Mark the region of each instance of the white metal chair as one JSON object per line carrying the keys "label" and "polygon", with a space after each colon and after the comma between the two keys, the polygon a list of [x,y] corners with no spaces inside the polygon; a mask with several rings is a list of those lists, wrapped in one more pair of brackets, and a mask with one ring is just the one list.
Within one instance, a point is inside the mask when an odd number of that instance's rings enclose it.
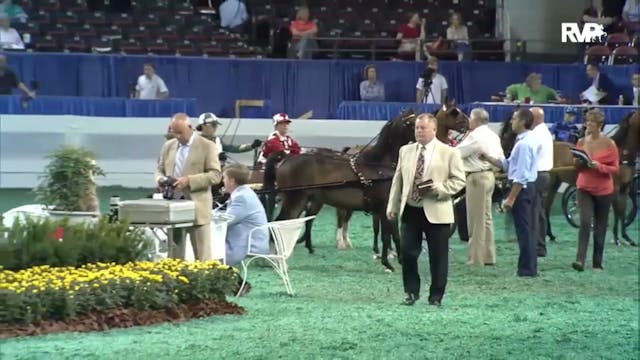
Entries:
{"label": "white metal chair", "polygon": [[249,235],[249,240],[248,247],[251,251],[252,237],[255,230],[267,228],[273,239],[275,247],[275,253],[266,255],[262,254],[248,253],[246,258],[241,262],[243,282],[237,294],[238,296],[242,293],[247,280],[248,267],[253,260],[258,259],[264,259],[270,263],[274,269],[282,279],[286,290],[289,295],[294,295],[289,277],[288,270],[287,260],[293,252],[295,246],[304,228],[305,223],[310,220],[316,217],[314,216],[271,222],[265,225],[252,229]]}

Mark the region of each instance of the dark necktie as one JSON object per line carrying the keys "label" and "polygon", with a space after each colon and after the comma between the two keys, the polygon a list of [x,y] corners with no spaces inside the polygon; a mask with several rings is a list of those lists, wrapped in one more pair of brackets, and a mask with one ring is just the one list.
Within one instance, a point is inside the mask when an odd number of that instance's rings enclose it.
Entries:
{"label": "dark necktie", "polygon": [[414,178],[413,190],[412,195],[412,199],[416,202],[420,203],[421,199],[418,189],[418,183],[422,182],[422,178],[424,170],[425,163],[424,152],[425,147],[422,145],[418,148],[419,154],[417,161],[416,170]]}

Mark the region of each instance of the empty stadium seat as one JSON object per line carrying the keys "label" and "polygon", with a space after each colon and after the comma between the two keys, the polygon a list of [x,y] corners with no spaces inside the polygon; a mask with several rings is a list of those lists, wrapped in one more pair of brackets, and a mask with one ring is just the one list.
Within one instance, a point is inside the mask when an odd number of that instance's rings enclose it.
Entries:
{"label": "empty stadium seat", "polygon": [[609,57],[611,54],[611,50],[607,46],[603,45],[596,45],[587,49],[584,60],[585,65],[590,62],[596,62],[601,64],[605,64],[609,62]]}
{"label": "empty stadium seat", "polygon": [[621,46],[614,49],[610,57],[609,64],[615,65],[616,64],[636,64],[640,63],[639,51],[633,47],[627,46]]}

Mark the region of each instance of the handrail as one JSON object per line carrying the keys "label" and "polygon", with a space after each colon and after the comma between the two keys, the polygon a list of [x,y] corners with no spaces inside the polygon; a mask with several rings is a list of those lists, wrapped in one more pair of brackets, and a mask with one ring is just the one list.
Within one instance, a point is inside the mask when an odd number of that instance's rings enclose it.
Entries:
{"label": "handrail", "polygon": [[[369,52],[371,60],[375,60],[378,53],[383,54],[399,54],[398,47],[402,41],[401,39],[392,38],[341,36],[333,37],[319,36],[307,38],[318,42],[318,48],[304,50],[307,51],[321,53],[329,53],[336,57],[341,53],[352,52]],[[471,38],[467,40],[470,48],[468,53],[475,54],[503,54],[507,60],[507,53],[509,48],[515,48],[514,53],[520,53],[526,49],[523,42],[517,42],[515,47],[509,47],[504,45],[511,40],[499,38]],[[444,48],[433,51],[438,54],[448,53],[455,54],[456,50],[451,45],[458,41],[439,38],[428,38],[423,40],[415,39],[419,41],[416,47],[416,60],[424,59],[423,49],[424,45],[430,42],[433,43],[439,39],[448,45]],[[480,44],[482,43],[502,43],[499,49],[472,49],[473,44]]]}

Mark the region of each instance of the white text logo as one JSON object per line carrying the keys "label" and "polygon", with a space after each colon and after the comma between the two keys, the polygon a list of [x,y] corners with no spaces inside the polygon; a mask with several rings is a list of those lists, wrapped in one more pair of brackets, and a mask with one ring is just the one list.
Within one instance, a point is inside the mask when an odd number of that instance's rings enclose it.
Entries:
{"label": "white text logo", "polygon": [[596,23],[585,23],[581,31],[578,23],[562,23],[561,34],[561,41],[564,43],[568,42],[575,43],[582,43],[601,42],[603,37],[608,34],[604,31],[604,26]]}

